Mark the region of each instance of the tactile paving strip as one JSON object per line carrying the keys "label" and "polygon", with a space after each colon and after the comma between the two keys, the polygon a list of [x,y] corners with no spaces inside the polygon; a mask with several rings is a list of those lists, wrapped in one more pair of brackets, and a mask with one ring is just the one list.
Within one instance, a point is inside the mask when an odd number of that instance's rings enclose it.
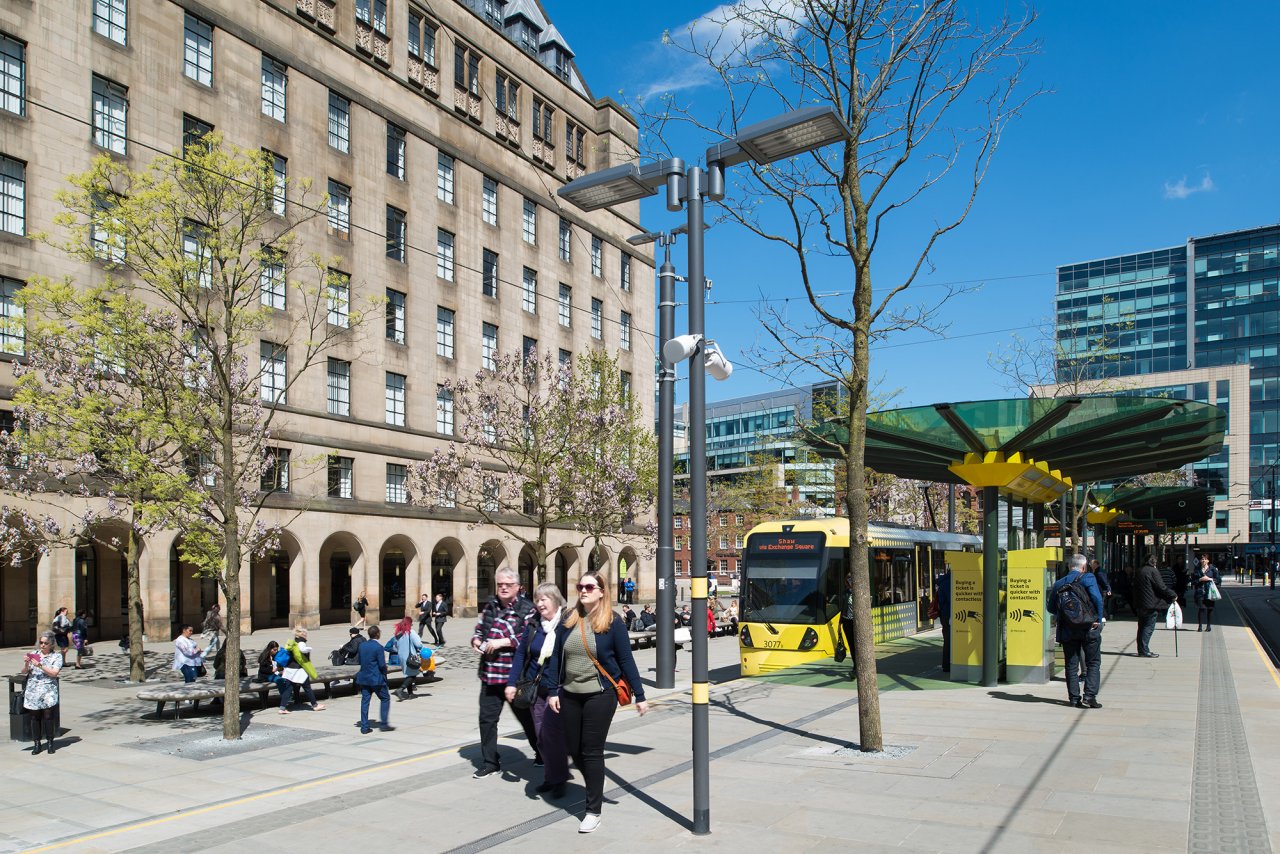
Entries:
{"label": "tactile paving strip", "polygon": [[1272,850],[1244,730],[1222,632],[1204,635],[1199,684],[1199,699],[1187,851],[1194,852],[1269,854]]}

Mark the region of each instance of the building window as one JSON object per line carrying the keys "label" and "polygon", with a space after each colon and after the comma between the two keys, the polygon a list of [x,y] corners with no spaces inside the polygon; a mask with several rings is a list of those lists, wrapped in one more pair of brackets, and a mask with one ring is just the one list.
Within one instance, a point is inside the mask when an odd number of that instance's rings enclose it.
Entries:
{"label": "building window", "polygon": [[328,219],[329,233],[333,236],[345,240],[350,238],[350,222],[351,192],[349,187],[329,178],[328,185]]}
{"label": "building window", "polygon": [[405,130],[388,121],[386,140],[386,169],[388,174],[400,180],[404,180],[406,175],[406,134]]}
{"label": "building window", "polygon": [[598,278],[602,276],[602,238],[593,235],[591,245],[591,263],[592,275]]}
{"label": "building window", "polygon": [[353,499],[353,459],[348,457],[334,456],[329,456],[327,468],[328,480],[328,496],[332,498]]}
{"label": "building window", "polygon": [[729,539],[727,535],[721,535],[719,539],[719,548],[723,550],[728,548]]}
{"label": "building window", "polygon": [[559,322],[561,326],[567,327],[571,327],[572,323],[572,287],[564,283],[560,283],[559,290]]}
{"label": "building window", "polygon": [[559,255],[560,259],[566,262],[571,262],[572,258],[572,227],[567,219],[561,217],[559,221]]}
{"label": "building window", "polygon": [[327,321],[331,325],[345,328],[349,326],[350,278],[348,274],[329,269],[326,284]]}
{"label": "building window", "polygon": [[328,142],[331,147],[343,153],[349,153],[350,115],[350,103],[348,99],[330,90],[328,98]]}
{"label": "building window", "polygon": [[450,282],[454,281],[454,235],[443,229],[438,229],[437,238],[437,273],[438,277]]}
{"label": "building window", "polygon": [[480,58],[477,52],[458,42],[455,46],[455,85],[460,89],[464,89],[472,95],[478,97],[480,93],[479,66]]}
{"label": "building window", "polygon": [[122,264],[126,256],[123,241],[123,224],[112,212],[119,199],[110,194],[104,195],[93,194],[94,208],[89,235],[93,256],[98,259],[110,263]]}
{"label": "building window", "polygon": [[728,519],[725,515],[718,516],[719,527],[723,528],[728,526]]}
{"label": "building window", "polygon": [[287,346],[267,341],[260,341],[260,398],[265,402],[275,404],[285,404],[287,400]]}
{"label": "building window", "polygon": [[533,98],[533,117],[532,121],[534,138],[542,140],[549,146],[554,146],[553,127],[553,117],[554,113],[551,107],[539,98]]}
{"label": "building window", "polygon": [[194,275],[195,285],[202,289],[210,289],[212,285],[212,259],[205,245],[205,229],[200,224],[186,221],[182,238],[184,258],[189,269],[184,271],[184,276],[188,278]]}
{"label": "building window", "polygon": [[437,310],[436,331],[437,355],[449,359],[454,358],[454,330],[455,312],[450,309],[438,306]]}
{"label": "building window", "polygon": [[729,570],[728,569],[728,559],[720,559],[719,562],[719,571],[718,569],[720,575],[727,575]]}
{"label": "building window", "polygon": [[0,33],[0,110],[21,116],[25,114],[25,44]]}
{"label": "building window", "polygon": [[281,122],[286,122],[286,103],[287,69],[284,64],[264,54],[261,60],[261,90],[262,102],[261,107],[263,115]]}
{"label": "building window", "polygon": [[404,262],[406,258],[405,248],[406,236],[406,216],[405,212],[389,205],[386,208],[386,257],[395,261]]}
{"label": "building window", "polygon": [[632,259],[630,255],[625,252],[621,254],[620,271],[621,290],[626,291],[631,291],[631,271]]}
{"label": "building window", "polygon": [[454,204],[454,158],[443,153],[438,153],[437,182],[437,198],[448,204]]}
{"label": "building window", "polygon": [[405,426],[405,403],[406,381],[405,375],[391,372],[387,372],[385,382],[385,423],[394,426]]}
{"label": "building window", "polygon": [[519,122],[519,84],[507,74],[499,70],[495,72],[495,103],[497,111],[500,115],[504,115],[515,122]]}
{"label": "building window", "polygon": [[561,370],[567,372],[572,366],[572,354],[570,351],[563,349],[558,349],[558,365]]}
{"label": "building window", "polygon": [[260,262],[259,288],[261,306],[283,311],[286,307],[286,280],[283,259],[279,254],[264,250],[264,255]]}
{"label": "building window", "polygon": [[734,547],[740,549],[744,547],[744,536],[740,533],[735,535],[735,540]]}
{"label": "building window", "polygon": [[452,392],[443,386],[438,386],[436,398],[436,431],[443,435],[453,435],[454,429],[454,404]]}
{"label": "building window", "polygon": [[[735,514],[735,524],[740,527],[744,525],[744,514]],[[739,541],[738,545],[741,546],[741,537],[739,537]]]}
{"label": "building window", "polygon": [[437,38],[437,25],[415,9],[410,9],[409,16],[408,51],[410,55],[421,60],[424,64],[433,68],[437,66],[436,50]]}
{"label": "building window", "polygon": [[387,0],[356,0],[356,19],[372,26],[375,30],[383,35],[387,35]]}
{"label": "building window", "polygon": [[482,204],[482,219],[487,225],[498,226],[498,186],[496,181],[486,175],[483,179]]}
{"label": "building window", "polygon": [[290,488],[289,477],[289,471],[291,454],[290,449],[269,447],[264,450],[264,466],[260,481],[260,489],[264,492],[288,492]]}
{"label": "building window", "polygon": [[591,330],[592,338],[598,340],[602,339],[602,322],[603,304],[601,300],[594,298],[591,301]]}
{"label": "building window", "polygon": [[406,344],[406,294],[389,288],[386,291],[386,338],[399,344]]}
{"label": "building window", "polygon": [[498,350],[498,326],[488,323],[482,323],[482,365],[485,370],[495,370]]}
{"label": "building window", "polygon": [[94,74],[92,82],[93,100],[92,128],[92,140],[94,144],[111,152],[122,155],[126,154],[128,100],[127,95],[127,88]]}
{"label": "building window", "polygon": [[585,130],[571,122],[566,122],[566,159],[571,162],[585,169]]}
{"label": "building window", "polygon": [[674,528],[678,530],[683,529],[683,517],[677,516],[673,518]]}
{"label": "building window", "polygon": [[183,152],[185,157],[188,148],[201,143],[206,135],[213,131],[213,125],[184,113],[183,120]]}
{"label": "building window", "polygon": [[494,252],[488,249],[484,249],[482,267],[482,296],[497,298],[498,294],[498,270],[499,256]]}
{"label": "building window", "polygon": [[271,203],[272,213],[282,216],[286,213],[287,166],[287,158],[264,149],[264,154],[270,158],[272,174]]}
{"label": "building window", "polygon": [[631,346],[631,314],[623,310],[620,314],[620,348],[623,350],[630,350]]}
{"label": "building window", "polygon": [[683,565],[684,561],[680,559],[676,559],[674,562],[674,575],[679,576],[683,575],[684,566]]}
{"label": "building window", "polygon": [[213,64],[212,25],[186,12],[184,28],[184,73],[186,77],[206,86],[212,86]]}
{"label": "building window", "polygon": [[522,364],[527,365],[536,358],[537,339],[525,335],[522,340],[521,355],[522,353]]}
{"label": "building window", "polygon": [[524,311],[534,314],[537,312],[537,272],[527,267],[523,268],[522,287],[522,307]]}
{"label": "building window", "polygon": [[0,277],[0,352],[17,355],[25,355],[25,319],[24,310],[17,300],[17,295],[23,286],[23,282],[5,277]]}
{"label": "building window", "polygon": [[537,204],[531,200],[526,198],[523,202],[522,225],[522,233],[524,241],[532,245],[536,245],[537,239],[537,231],[536,227],[537,215]]}
{"label": "building window", "polygon": [[328,414],[350,417],[350,380],[351,366],[350,362],[328,357],[327,364],[327,410]]}
{"label": "building window", "polygon": [[111,40],[123,45],[127,43],[127,0],[93,0],[93,28],[95,32]]}
{"label": "building window", "polygon": [[407,466],[400,464],[386,463],[386,501],[390,503],[407,503],[408,499],[407,486]]}
{"label": "building window", "polygon": [[620,385],[620,392],[623,400],[629,401],[631,399],[632,379],[631,373],[627,371],[621,371],[619,379]]}

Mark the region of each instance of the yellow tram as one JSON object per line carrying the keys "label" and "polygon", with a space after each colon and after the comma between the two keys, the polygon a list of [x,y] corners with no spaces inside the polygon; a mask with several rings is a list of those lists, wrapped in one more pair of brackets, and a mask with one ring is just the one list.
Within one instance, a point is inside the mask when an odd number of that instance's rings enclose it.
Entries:
{"label": "yellow tram", "polygon": [[[849,565],[849,525],[847,517],[766,522],[757,526],[747,535],[741,576],[739,638],[742,675],[751,677],[834,655],[840,635],[840,611]],[[868,526],[870,586],[876,643],[912,634],[932,624],[928,616],[934,576],[944,570],[947,552],[981,551],[981,537],[874,523]]]}

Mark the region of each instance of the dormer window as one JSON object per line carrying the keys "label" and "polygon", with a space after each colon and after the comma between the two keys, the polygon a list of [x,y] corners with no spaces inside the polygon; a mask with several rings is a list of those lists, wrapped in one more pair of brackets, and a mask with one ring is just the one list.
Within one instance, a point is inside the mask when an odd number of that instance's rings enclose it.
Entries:
{"label": "dormer window", "polygon": [[555,74],[565,82],[570,82],[570,66],[569,57],[565,51],[558,47],[552,47],[552,68]]}
{"label": "dormer window", "polygon": [[503,24],[505,0],[484,0],[483,7],[483,13],[485,18],[494,25],[501,28]]}

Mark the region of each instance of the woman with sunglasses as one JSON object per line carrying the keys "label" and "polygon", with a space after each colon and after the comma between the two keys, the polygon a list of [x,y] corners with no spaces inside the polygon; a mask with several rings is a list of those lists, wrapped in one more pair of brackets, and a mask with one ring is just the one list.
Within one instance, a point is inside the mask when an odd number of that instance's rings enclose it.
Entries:
{"label": "woman with sunglasses", "polygon": [[618,704],[614,683],[625,677],[635,695],[637,711],[642,715],[648,711],[643,688],[631,651],[628,633],[622,620],[611,608],[609,591],[602,574],[590,572],[583,575],[577,585],[579,600],[556,631],[556,651],[560,664],[558,684],[549,692],[548,707],[560,715],[567,749],[583,777],[587,792],[586,813],[579,827],[579,833],[593,832],[600,824],[605,776],[604,747],[610,725]]}
{"label": "woman with sunglasses", "polygon": [[59,702],[59,675],[64,663],[63,655],[55,650],[53,633],[45,632],[39,639],[36,650],[26,653],[21,674],[27,677],[23,698],[23,708],[34,743],[33,755],[40,753],[42,749],[41,736],[43,732],[49,754],[56,753],[54,739],[56,733],[56,708]]}

